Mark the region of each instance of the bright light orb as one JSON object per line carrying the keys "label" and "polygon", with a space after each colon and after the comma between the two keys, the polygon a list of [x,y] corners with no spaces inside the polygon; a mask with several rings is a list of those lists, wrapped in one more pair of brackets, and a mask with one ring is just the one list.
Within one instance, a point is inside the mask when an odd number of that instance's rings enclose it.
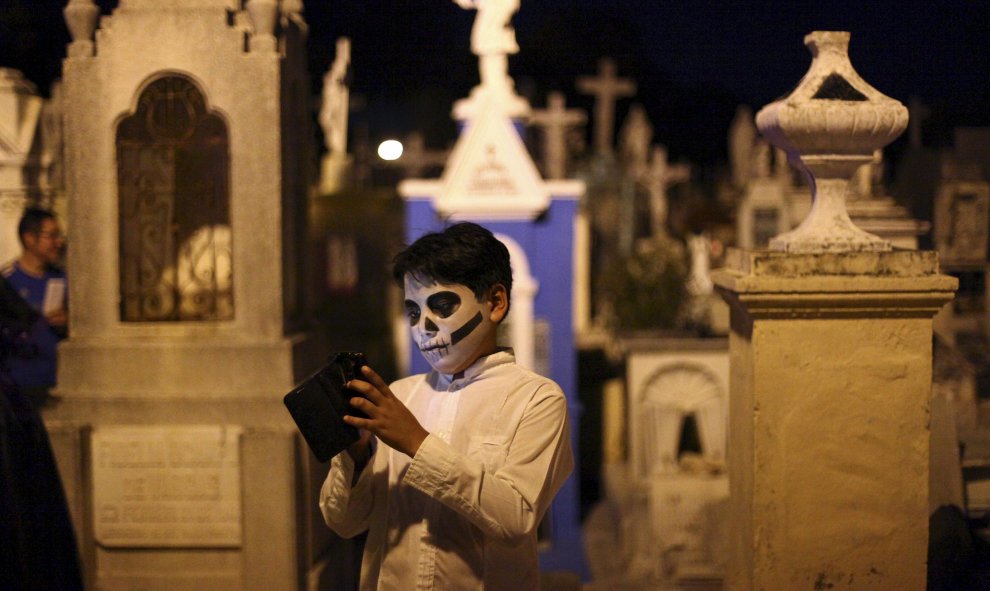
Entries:
{"label": "bright light orb", "polygon": [[399,141],[391,139],[382,142],[378,147],[377,152],[379,157],[384,160],[389,161],[397,160],[402,154],[403,150],[403,146]]}

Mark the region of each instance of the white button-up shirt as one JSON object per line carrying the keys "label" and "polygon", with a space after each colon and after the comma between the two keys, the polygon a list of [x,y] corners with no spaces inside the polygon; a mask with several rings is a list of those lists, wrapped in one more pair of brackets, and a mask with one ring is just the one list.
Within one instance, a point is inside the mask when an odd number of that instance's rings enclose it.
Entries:
{"label": "white button-up shirt", "polygon": [[397,381],[389,387],[430,433],[413,458],[381,444],[352,487],[355,465],[347,452],[336,455],[321,491],[320,508],[328,525],[342,537],[352,537],[368,529],[361,574],[361,591],[452,590],[522,591],[539,589],[536,529],[551,501],[573,469],[566,398],[555,382],[516,365],[510,351],[501,351],[477,361],[457,379],[433,371]]}

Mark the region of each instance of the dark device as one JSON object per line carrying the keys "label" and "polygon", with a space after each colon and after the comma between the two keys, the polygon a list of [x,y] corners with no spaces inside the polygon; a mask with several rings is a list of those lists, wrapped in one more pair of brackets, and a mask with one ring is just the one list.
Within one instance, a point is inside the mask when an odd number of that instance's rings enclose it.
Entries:
{"label": "dark device", "polygon": [[303,381],[283,398],[284,403],[308,445],[319,461],[325,462],[359,439],[358,429],[345,423],[342,416],[347,415],[368,418],[362,412],[350,405],[349,399],[361,393],[346,388],[345,384],[352,379],[363,379],[360,368],[368,364],[364,354],[355,352],[342,352],[330,356],[325,366]]}

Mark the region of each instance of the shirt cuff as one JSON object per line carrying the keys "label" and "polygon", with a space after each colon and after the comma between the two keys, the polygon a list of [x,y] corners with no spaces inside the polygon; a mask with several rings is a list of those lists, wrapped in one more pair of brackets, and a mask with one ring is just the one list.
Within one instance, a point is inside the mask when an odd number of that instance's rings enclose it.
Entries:
{"label": "shirt cuff", "polygon": [[433,434],[429,434],[419,447],[403,478],[404,483],[408,484],[433,497],[438,496],[449,484],[449,476],[451,468],[456,459],[456,452],[445,442]]}

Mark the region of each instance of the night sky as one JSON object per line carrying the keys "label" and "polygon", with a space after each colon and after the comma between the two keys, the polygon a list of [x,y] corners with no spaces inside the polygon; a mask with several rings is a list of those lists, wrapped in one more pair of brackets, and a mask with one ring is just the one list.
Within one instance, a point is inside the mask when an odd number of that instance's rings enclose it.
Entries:
{"label": "night sky", "polygon": [[[639,94],[618,104],[618,124],[632,101],[644,104],[655,128],[654,141],[667,144],[673,156],[704,164],[725,160],[727,127],[739,103],[758,108],[790,91],[807,69],[811,59],[802,37],[814,29],[851,31],[850,55],[857,72],[877,89],[906,103],[913,95],[923,99],[931,112],[924,126],[926,144],[949,144],[953,125],[990,125],[990,3],[981,0],[883,1],[698,2],[694,0],[523,0],[513,21],[521,51],[509,60],[518,91],[540,109],[549,90],[564,91],[569,105],[591,110],[592,98],[576,93],[574,78],[595,73],[599,56],[615,57],[621,75],[637,79]],[[477,81],[477,58],[470,53],[469,38],[474,12],[462,9],[450,0],[306,0],[305,15],[310,27],[309,59],[314,95],[318,95],[322,76],[332,60],[337,36],[352,38],[352,96],[361,107],[353,115],[352,132],[365,135],[371,143],[419,129],[432,147],[449,146],[457,131],[449,116],[451,103],[466,96]],[[60,13],[66,0],[0,0],[0,65],[21,69],[46,95],[52,79],[58,77],[68,35]],[[117,1],[102,0],[98,3],[108,14]]]}

